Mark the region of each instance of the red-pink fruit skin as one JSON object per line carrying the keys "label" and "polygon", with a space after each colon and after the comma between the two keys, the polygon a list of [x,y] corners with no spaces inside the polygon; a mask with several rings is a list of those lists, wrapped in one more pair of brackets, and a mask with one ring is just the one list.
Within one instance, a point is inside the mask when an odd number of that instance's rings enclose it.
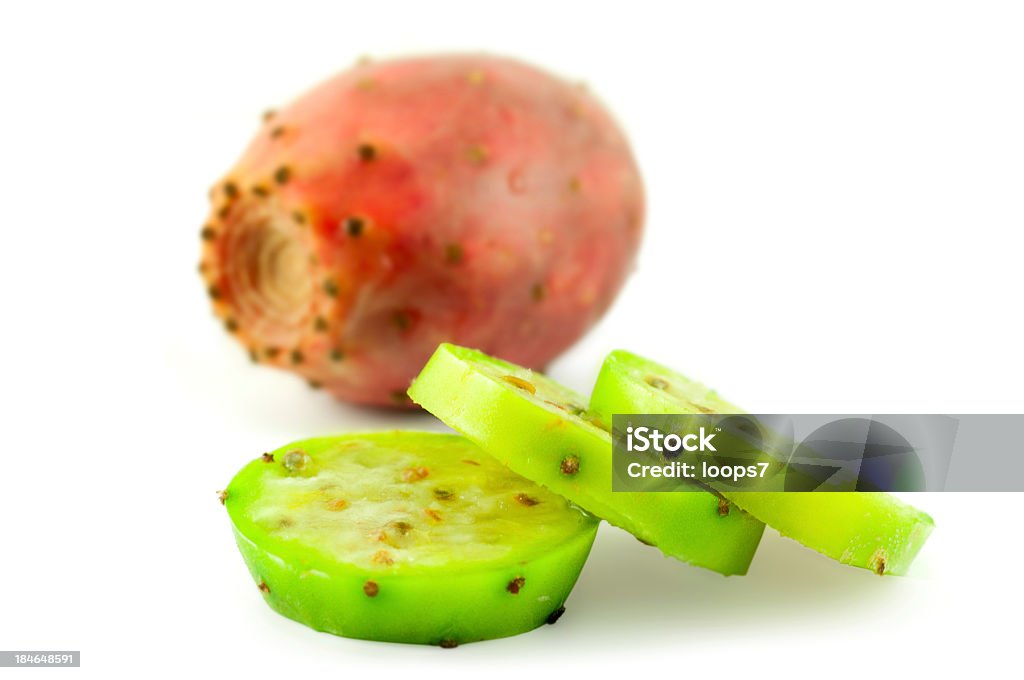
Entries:
{"label": "red-pink fruit skin", "polygon": [[[644,194],[639,170],[623,133],[607,111],[586,89],[518,61],[482,55],[445,55],[363,63],[324,82],[268,118],[235,167],[213,190],[209,227],[217,236],[204,242],[202,272],[215,292],[214,308],[258,360],[294,370],[344,400],[367,404],[402,405],[406,387],[441,341],[468,346],[538,369],[575,342],[608,308],[634,264],[644,225]],[[245,218],[246,206],[265,202],[277,215],[295,215],[300,236],[310,250],[314,297],[285,324],[259,319],[260,309],[243,309],[237,250],[229,235]],[[350,216],[363,220],[363,232],[352,237],[343,226]],[[239,199],[224,187],[238,188]]]}

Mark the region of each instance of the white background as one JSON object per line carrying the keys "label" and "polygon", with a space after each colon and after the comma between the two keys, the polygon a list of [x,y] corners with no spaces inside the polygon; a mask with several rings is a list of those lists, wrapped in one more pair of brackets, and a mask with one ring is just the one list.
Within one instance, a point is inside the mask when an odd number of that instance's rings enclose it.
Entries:
{"label": "white background", "polygon": [[887,676],[906,671],[1008,671],[1019,649],[1023,494],[917,496],[939,525],[909,577],[885,579],[838,565],[769,532],[748,577],[727,579],[666,559],[617,530],[604,527],[561,623],[515,638],[445,650],[352,641],[315,633],[270,612],[247,576],[214,493],[249,458],[296,437],[356,428],[439,427],[426,416],[396,416],[341,406],[288,375],[254,367],[212,319],[195,268],[208,186],[226,171],[258,124],[259,114],[365,55],[479,49],[519,56],[590,84],[625,123],[644,169],[649,195],[649,224],[637,271],[601,326],[550,368],[554,376],[586,391],[605,352],[623,346],[679,367],[754,412],[1023,412],[1024,408],[1021,305],[1024,210],[1024,10],[1016,3],[968,2],[447,3],[169,3],[161,10],[138,3],[4,3],[0,13],[0,186],[4,447],[0,467],[0,649],[82,649],[83,674],[102,678],[201,672],[204,677],[367,677],[558,676],[608,671],[725,677]]}

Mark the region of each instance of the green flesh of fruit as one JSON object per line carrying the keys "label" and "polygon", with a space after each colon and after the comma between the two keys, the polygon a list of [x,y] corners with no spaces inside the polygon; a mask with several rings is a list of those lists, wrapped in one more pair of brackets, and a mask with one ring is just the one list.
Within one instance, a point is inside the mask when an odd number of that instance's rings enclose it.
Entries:
{"label": "green flesh of fruit", "polygon": [[543,375],[466,348],[445,344],[440,346],[409,389],[410,398],[443,421],[468,437],[517,473],[540,484],[673,557],[725,574],[745,574],[765,526],[711,493],[612,493],[611,438],[607,426],[585,408],[585,399]]}
{"label": "green flesh of fruit", "polygon": [[317,630],[355,638],[448,646],[517,634],[535,628],[559,613],[585,562],[596,533],[598,521],[551,492],[513,473],[461,436],[417,432],[387,432],[312,439],[293,443],[246,465],[226,489],[226,505],[243,558],[269,605],[280,613]]}
{"label": "green flesh of fruit", "polygon": [[[784,535],[840,562],[885,574],[904,575],[934,526],[928,515],[885,493],[869,492],[739,492],[722,490],[723,495],[738,506]],[[744,413],[720,397],[713,391],[668,368],[625,351],[617,351],[610,354],[604,363],[590,401],[590,408],[610,423],[613,414],[647,414]]]}

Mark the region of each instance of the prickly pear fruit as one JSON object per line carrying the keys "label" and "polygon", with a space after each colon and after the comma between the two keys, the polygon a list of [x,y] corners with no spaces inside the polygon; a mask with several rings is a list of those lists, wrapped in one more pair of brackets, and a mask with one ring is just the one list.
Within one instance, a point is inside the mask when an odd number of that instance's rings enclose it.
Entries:
{"label": "prickly pear fruit", "polygon": [[315,629],[352,638],[449,646],[521,633],[557,619],[589,553],[599,522],[562,498],[513,473],[461,436],[418,432],[382,432],[313,439],[293,443],[252,461],[237,474],[221,497],[227,507],[238,546],[262,596],[278,612]]}
{"label": "prickly pear fruit", "polygon": [[362,64],[327,81],[271,115],[237,164],[211,191],[212,212],[202,232],[203,252],[200,267],[216,314],[258,362],[292,370],[344,400],[373,404],[406,404],[406,386],[441,340],[471,345],[528,366],[540,367],[577,340],[608,308],[632,265],[643,227],[644,203],[640,175],[626,140],[606,110],[585,89],[518,62],[493,56],[431,56]]}
{"label": "prickly pear fruit", "polygon": [[[784,535],[840,562],[874,571],[880,575],[904,575],[934,527],[932,519],[925,513],[887,494],[877,492],[748,492],[719,489],[723,496]],[[622,350],[610,353],[603,365],[591,397],[590,407],[610,422],[613,414],[716,413],[744,413],[712,390],[662,365]]]}
{"label": "prickly pear fruit", "polygon": [[550,489],[597,516],[632,533],[643,542],[657,547],[665,554],[727,575],[746,573],[760,540],[765,525],[712,493],[652,493],[612,491],[612,439],[606,425],[583,405],[586,400],[548,377],[470,349],[445,344],[440,346],[409,389],[410,398],[453,428],[467,436],[514,471]]}

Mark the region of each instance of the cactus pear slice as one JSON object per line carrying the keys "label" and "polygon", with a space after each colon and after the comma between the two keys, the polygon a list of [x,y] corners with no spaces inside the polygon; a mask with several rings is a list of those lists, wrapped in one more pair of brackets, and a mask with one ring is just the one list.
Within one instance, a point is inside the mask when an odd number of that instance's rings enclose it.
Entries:
{"label": "cactus pear slice", "polygon": [[450,426],[467,436],[517,473],[551,489],[599,517],[634,534],[640,541],[657,547],[667,555],[728,575],[745,573],[761,537],[764,525],[741,511],[721,512],[720,499],[711,493],[660,493],[612,492],[611,437],[605,425],[584,407],[585,399],[543,375],[467,348],[444,344],[439,347],[408,391],[411,398]]}
{"label": "cactus pear slice", "polygon": [[[722,495],[763,522],[804,545],[843,563],[872,570],[879,574],[904,575],[935,525],[928,515],[887,494],[878,492],[738,492],[721,489]],[[590,407],[609,421],[615,413],[744,413],[712,390],[666,367],[625,351],[614,351],[606,358],[591,397]]]}
{"label": "cactus pear slice", "polygon": [[640,175],[625,137],[603,106],[583,88],[516,61],[486,56],[452,55],[364,63],[325,82],[269,117],[238,163],[211,191],[211,213],[203,230],[201,272],[216,314],[257,362],[291,370],[344,400],[381,405],[407,405],[407,385],[441,340],[473,345],[529,366],[540,367],[576,341],[607,310],[633,263],[642,232],[644,201]]}
{"label": "cactus pear slice", "polygon": [[319,438],[296,442],[252,461],[235,476],[223,495],[240,551],[262,595],[275,611],[318,630],[353,638],[450,646],[520,633],[533,629],[561,611],[590,550],[599,522],[561,497],[513,473],[461,436],[416,432],[387,432]]}

